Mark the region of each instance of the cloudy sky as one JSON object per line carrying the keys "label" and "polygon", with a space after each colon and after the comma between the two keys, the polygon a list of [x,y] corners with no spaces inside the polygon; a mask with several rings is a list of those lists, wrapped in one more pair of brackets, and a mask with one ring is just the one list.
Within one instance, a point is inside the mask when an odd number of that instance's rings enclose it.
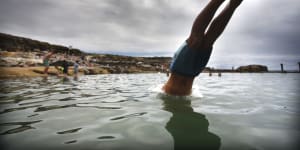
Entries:
{"label": "cloudy sky", "polygon": [[[48,42],[54,44],[69,45],[87,52],[108,53],[138,56],[172,56],[176,50],[188,36],[194,19],[202,8],[207,4],[208,0],[0,0],[0,32],[20,36]],[[244,0],[234,15],[226,30],[215,44],[213,53],[208,66],[230,68],[234,66],[258,63],[267,65],[272,69],[279,69],[279,63],[285,63],[287,68],[294,69],[298,68],[297,62],[300,62],[300,4],[299,0]]]}

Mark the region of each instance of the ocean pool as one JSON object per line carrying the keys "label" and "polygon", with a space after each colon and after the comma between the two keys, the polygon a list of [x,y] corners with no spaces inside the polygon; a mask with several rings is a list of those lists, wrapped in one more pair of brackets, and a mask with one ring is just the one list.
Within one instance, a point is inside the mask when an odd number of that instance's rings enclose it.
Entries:
{"label": "ocean pool", "polygon": [[187,97],[180,97],[168,96],[160,92],[160,87],[167,79],[165,74],[159,73],[157,74],[121,74],[86,76],[81,76],[75,79],[71,78],[65,79],[56,77],[40,78],[25,78],[1,80],[0,101],[0,141],[2,150],[35,149],[70,149],[75,150],[79,149],[92,150],[113,149],[145,150],[200,149],[216,149],[225,150],[229,149],[252,150],[299,149],[298,144],[300,137],[300,127],[298,123],[300,119],[300,74],[252,73],[224,73],[221,78],[214,74],[211,78],[204,72],[195,81],[192,95]]}

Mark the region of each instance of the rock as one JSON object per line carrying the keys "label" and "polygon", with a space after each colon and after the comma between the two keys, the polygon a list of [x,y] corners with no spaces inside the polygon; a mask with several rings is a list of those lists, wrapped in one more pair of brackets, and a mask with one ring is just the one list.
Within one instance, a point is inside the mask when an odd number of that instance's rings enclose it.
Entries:
{"label": "rock", "polygon": [[109,74],[109,72],[105,69],[97,67],[92,67],[94,68],[89,68],[84,70],[84,74],[86,75],[90,75],[105,74]]}
{"label": "rock", "polygon": [[236,70],[239,72],[268,72],[268,70],[267,66],[259,65],[250,65],[246,66],[241,66]]}

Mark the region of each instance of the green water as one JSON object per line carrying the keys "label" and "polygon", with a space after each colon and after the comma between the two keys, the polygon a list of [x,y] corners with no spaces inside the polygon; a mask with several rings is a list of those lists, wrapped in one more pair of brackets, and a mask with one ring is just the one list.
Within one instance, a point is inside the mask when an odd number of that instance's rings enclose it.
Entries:
{"label": "green water", "polygon": [[214,76],[210,77],[206,74],[201,74],[195,82],[192,96],[186,97],[174,97],[165,95],[159,91],[160,87],[167,79],[166,74],[136,74],[130,75],[123,74],[117,75],[82,76],[77,79],[70,78],[66,80],[57,77],[16,79],[2,80],[0,95],[0,134],[1,149],[13,150],[24,149],[98,149],[128,149],[132,150],[145,149],[153,150],[168,149],[229,149],[250,150],[299,149],[298,144],[300,133],[299,125],[300,113],[299,107],[300,93],[299,85],[300,81],[299,74],[224,74],[220,77]]}

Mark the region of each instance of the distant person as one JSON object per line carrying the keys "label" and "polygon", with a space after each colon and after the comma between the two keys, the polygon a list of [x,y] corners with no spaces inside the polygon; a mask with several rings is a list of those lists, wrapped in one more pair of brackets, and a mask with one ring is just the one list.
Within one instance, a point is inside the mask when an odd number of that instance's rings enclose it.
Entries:
{"label": "distant person", "polygon": [[[199,75],[200,73],[205,67],[210,57],[213,47],[214,43],[224,30],[235,10],[240,5],[243,0],[230,0],[228,4],[220,14],[212,21],[214,15],[217,10],[220,6],[225,0],[211,0],[207,5],[197,17],[192,27],[191,34],[179,49],[178,49],[173,58],[170,66],[171,74],[167,82],[163,87],[163,90],[168,94],[181,96],[190,95],[193,83],[195,77]],[[211,25],[208,27],[209,23]]]}
{"label": "distant person", "polygon": [[46,55],[44,56],[43,61],[43,65],[45,66],[44,73],[44,74],[48,75],[48,72],[50,61],[51,56],[55,53],[54,52],[53,50],[51,51]]}
{"label": "distant person", "polygon": [[221,77],[222,76],[221,72],[218,72],[218,77]]}
{"label": "distant person", "polygon": [[81,61],[84,61],[84,57],[86,56],[82,55],[80,57]]}
{"label": "distant person", "polygon": [[64,76],[67,76],[68,75],[68,71],[69,67],[70,66],[74,65],[74,63],[66,60],[66,58],[65,58],[62,60],[57,61],[51,64],[54,65],[56,69],[62,72]]}
{"label": "distant person", "polygon": [[79,60],[75,61],[74,66],[74,76],[77,76],[78,75],[79,67],[79,61],[77,61]]}
{"label": "distant person", "polygon": [[166,76],[169,77],[170,73],[169,69],[167,69],[166,72]]}
{"label": "distant person", "polygon": [[167,68],[168,64],[164,64],[165,72],[167,77],[169,77],[170,71],[168,67]]}

